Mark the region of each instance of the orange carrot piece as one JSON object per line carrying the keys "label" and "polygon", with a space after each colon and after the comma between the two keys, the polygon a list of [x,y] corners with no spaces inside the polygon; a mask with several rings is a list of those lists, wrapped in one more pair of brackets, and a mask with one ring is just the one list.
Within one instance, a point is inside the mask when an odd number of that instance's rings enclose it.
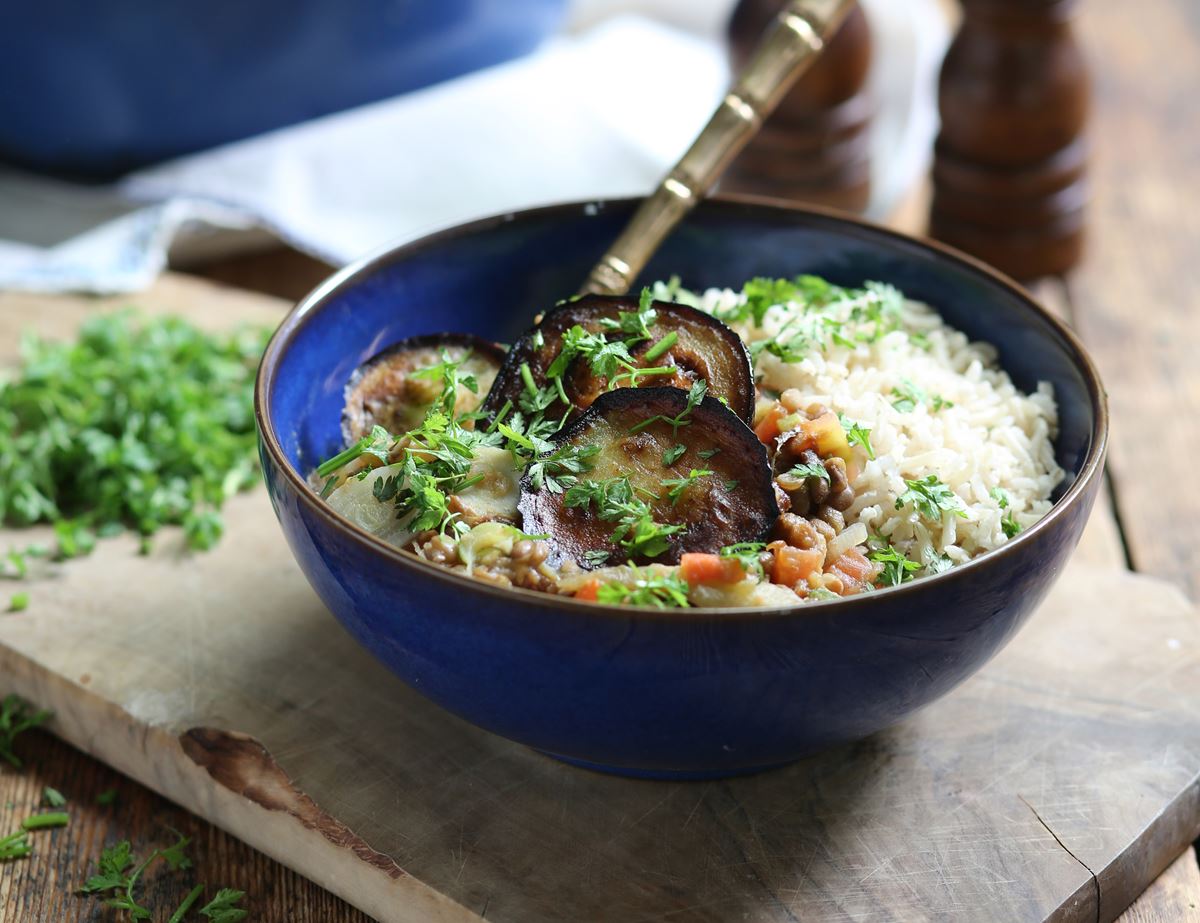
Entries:
{"label": "orange carrot piece", "polygon": [[717,554],[707,553],[685,553],[681,555],[679,573],[682,579],[690,585],[709,584],[735,584],[744,578],[745,572],[740,562],[732,558],[724,558]]}
{"label": "orange carrot piece", "polygon": [[825,555],[819,548],[809,549],[801,549],[790,546],[781,541],[771,543],[768,547],[773,556],[771,575],[772,582],[794,588],[798,583],[805,582],[810,573],[819,572]]}
{"label": "orange carrot piece", "polygon": [[598,601],[598,592],[602,583],[598,579],[593,578],[583,585],[573,594],[575,598],[587,601],[594,602]]}
{"label": "orange carrot piece", "polygon": [[754,429],[759,441],[766,445],[770,445],[780,434],[779,422],[786,414],[786,410],[777,402],[756,425]]}
{"label": "orange carrot piece", "polygon": [[871,580],[874,575],[875,565],[857,550],[852,548],[844,553],[830,565],[826,572],[839,576],[845,586],[842,595],[852,595],[862,590]]}

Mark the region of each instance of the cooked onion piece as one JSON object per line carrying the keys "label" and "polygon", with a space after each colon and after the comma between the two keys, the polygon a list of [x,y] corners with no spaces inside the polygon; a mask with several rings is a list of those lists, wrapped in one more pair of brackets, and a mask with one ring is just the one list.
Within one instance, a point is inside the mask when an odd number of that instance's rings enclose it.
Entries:
{"label": "cooked onion piece", "polygon": [[346,386],[342,423],[343,436],[347,444],[354,443],[378,424],[394,434],[401,434],[419,426],[429,408],[442,391],[443,379],[436,369],[446,358],[455,361],[470,353],[458,370],[460,376],[474,376],[477,386],[476,392],[460,384],[455,411],[459,414],[474,411],[490,388],[504,359],[504,352],[495,344],[473,335],[442,333],[409,338],[392,345],[364,363],[354,372]]}
{"label": "cooked onion piece", "polygon": [[727,545],[763,540],[779,515],[766,450],[741,419],[713,397],[698,398],[703,389],[647,388],[602,392],[583,415],[554,438],[555,447],[599,445],[590,470],[563,492],[534,488],[528,475],[522,481],[519,507],[526,533],[548,534],[552,564],[571,558],[587,569],[626,561],[674,563],[687,551],[714,552]]}
{"label": "cooked onion piece", "polygon": [[[753,418],[755,390],[749,355],[741,338],[725,324],[710,315],[686,305],[655,301],[646,306],[655,312],[639,333],[635,317],[646,315],[637,298],[590,295],[561,305],[548,313],[518,340],[508,355],[482,408],[490,415],[498,414],[507,402],[512,409],[523,409],[521,401],[542,390],[547,396],[546,416],[562,416],[569,408],[561,401],[564,395],[576,414],[590,406],[598,396],[616,387],[674,387],[686,390],[697,380],[706,380],[711,395],[723,399],[737,416],[749,423]],[[624,346],[633,368],[654,370],[641,375],[611,356]],[[589,337],[584,351],[575,354],[572,344],[580,342],[576,328]],[[565,368],[554,368],[565,348],[570,359]],[[598,374],[596,365],[604,366],[607,355],[613,374]],[[561,390],[551,379],[549,372],[555,371]],[[596,362],[592,361],[606,346],[610,347]],[[551,386],[558,398],[550,397]]]}

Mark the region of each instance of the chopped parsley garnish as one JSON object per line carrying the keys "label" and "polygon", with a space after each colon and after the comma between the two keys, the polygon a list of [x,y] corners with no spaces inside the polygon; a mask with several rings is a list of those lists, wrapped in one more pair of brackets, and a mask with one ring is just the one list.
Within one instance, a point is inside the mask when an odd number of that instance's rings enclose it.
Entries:
{"label": "chopped parsley garnish", "polygon": [[56,789],[48,786],[43,789],[42,802],[51,807],[62,807],[67,803],[66,798]]}
{"label": "chopped parsley garnish", "polygon": [[682,444],[677,444],[664,451],[662,458],[664,466],[669,467],[675,463],[686,451],[686,446]]}
{"label": "chopped parsley garnish", "polygon": [[1016,522],[1010,507],[1010,499],[1008,494],[1003,488],[995,487],[989,493],[997,502],[1001,510],[1007,510],[1001,521],[1002,530],[1007,538],[1012,538],[1022,530],[1022,526]]}
{"label": "chopped parsley garnish", "polygon": [[833,600],[842,598],[839,595],[824,587],[819,586],[808,588],[805,594],[805,599],[818,600]]}
{"label": "chopped parsley garnish", "polygon": [[653,338],[650,329],[657,321],[657,311],[651,306],[654,299],[650,288],[644,287],[640,293],[638,310],[634,312],[619,311],[619,319],[605,318],[600,320],[601,327],[606,330],[624,333],[630,342],[636,343]]}
{"label": "chopped parsley garnish", "polygon": [[580,481],[568,488],[564,495],[564,503],[569,508],[587,508],[594,505],[599,519],[617,524],[610,538],[632,557],[656,557],[669,549],[671,536],[684,531],[685,526],[660,523],[654,520],[652,511],[647,503],[636,494],[627,477],[617,477],[601,481],[592,480]]}
{"label": "chopped parsley garnish", "polygon": [[902,553],[892,545],[884,541],[881,546],[876,542],[872,543],[872,549],[868,555],[869,560],[883,565],[874,583],[878,587],[896,586],[914,578],[915,572],[921,569],[921,564],[910,560]]}
{"label": "chopped parsley garnish", "polygon": [[365,455],[372,455],[386,464],[394,438],[384,427],[375,424],[371,433],[364,436],[351,446],[322,463],[316,470],[317,477],[326,478],[345,465]]}
{"label": "chopped parsley garnish", "polygon": [[907,489],[895,500],[895,508],[899,509],[911,505],[921,516],[931,521],[940,521],[944,511],[966,519],[968,515],[961,499],[945,484],[932,474],[924,478],[913,480],[905,479]]}
{"label": "chopped parsley garnish", "polygon": [[765,543],[759,542],[745,542],[722,547],[719,552],[721,557],[737,560],[746,573],[761,577],[764,572],[761,556],[766,549]]}
{"label": "chopped parsley garnish", "polygon": [[237,906],[244,897],[244,891],[227,888],[223,888],[218,891],[213,900],[200,909],[199,913],[208,918],[209,923],[239,923],[248,916],[248,911]]}
{"label": "chopped parsley garnish", "polygon": [[694,382],[689,389],[685,408],[673,418],[662,415],[655,415],[639,423],[630,430],[631,434],[639,432],[660,421],[664,422],[671,426],[673,435],[677,438],[679,429],[692,423],[689,418],[692,411],[701,404],[707,392],[707,383],[703,378]]}
{"label": "chopped parsley garnish", "polygon": [[819,478],[825,481],[830,481],[830,476],[825,466],[821,462],[810,464],[803,464],[797,465],[785,472],[785,475],[799,479],[813,477]]}
{"label": "chopped parsley garnish", "polygon": [[66,827],[69,823],[69,815],[64,812],[49,812],[29,816],[22,823],[22,830],[29,831]]}
{"label": "chopped parsley garnish", "polygon": [[108,895],[104,905],[117,909],[128,911],[134,920],[150,919],[152,915],[149,909],[139,903],[135,895],[135,889],[142,874],[149,865],[157,859],[162,858],[172,870],[187,869],[192,863],[183,851],[191,839],[180,836],[173,845],[164,849],[155,849],[143,860],[135,865],[130,841],[122,841],[103,850],[99,859],[97,873],[88,878],[80,893]]}
{"label": "chopped parsley garnish", "polygon": [[13,750],[14,741],[21,733],[42,724],[54,714],[47,710],[34,710],[28,702],[15,694],[8,694],[0,704],[0,758],[15,768],[20,768],[22,763]]}
{"label": "chopped parsley garnish", "polygon": [[700,478],[711,476],[714,472],[708,469],[691,469],[686,477],[681,478],[665,479],[662,485],[669,488],[667,495],[672,500],[672,505],[676,505],[688,488]]}
{"label": "chopped parsley garnish", "polygon": [[705,460],[709,460],[721,451],[719,447],[716,447],[701,451],[697,453],[699,457]]}
{"label": "chopped parsley garnish", "polygon": [[28,840],[28,833],[23,829],[0,838],[0,862],[21,858],[28,856],[31,852],[31,847]]}
{"label": "chopped parsley garnish", "polygon": [[947,554],[941,553],[927,557],[923,566],[923,572],[927,575],[931,575],[943,572],[953,567],[953,561]]}
{"label": "chopped parsley garnish", "polygon": [[[259,482],[253,407],[253,382],[268,331],[257,329],[220,334],[207,333],[177,317],[138,318],[131,312],[98,315],[85,322],[75,342],[56,342],[28,336],[22,342],[22,368],[12,379],[0,384],[0,521],[17,525],[70,521],[94,533],[111,526],[128,526],[147,538],[164,525],[181,525],[191,548],[205,549],[215,542],[221,531],[220,508],[229,497]],[[88,546],[77,543],[75,553],[86,553]]]}
{"label": "chopped parsley garnish", "polygon": [[952,402],[945,399],[939,395],[928,396],[926,392],[907,378],[903,378],[899,387],[894,387],[890,393],[897,399],[892,401],[892,406],[899,412],[910,412],[915,409],[916,405],[922,403],[928,404],[934,412],[954,406]]}
{"label": "chopped parsley garnish", "polygon": [[850,445],[860,445],[865,451],[869,459],[875,459],[875,453],[870,441],[871,429],[850,420],[843,414],[839,414],[839,419]]}
{"label": "chopped parsley garnish", "polygon": [[611,555],[609,551],[597,549],[593,549],[584,552],[582,556],[582,562],[590,567],[598,567],[603,565],[607,562]]}
{"label": "chopped parsley garnish", "polygon": [[646,570],[633,568],[633,586],[614,581],[601,585],[597,592],[597,600],[602,603],[653,607],[662,609],[689,607],[688,596],[688,584],[675,573],[659,575]]}
{"label": "chopped parsley garnish", "polygon": [[578,475],[592,468],[594,459],[601,448],[597,445],[585,445],[581,446],[567,444],[556,449],[546,456],[541,457],[528,466],[533,490],[540,490],[544,487],[552,493],[559,493],[576,482]]}

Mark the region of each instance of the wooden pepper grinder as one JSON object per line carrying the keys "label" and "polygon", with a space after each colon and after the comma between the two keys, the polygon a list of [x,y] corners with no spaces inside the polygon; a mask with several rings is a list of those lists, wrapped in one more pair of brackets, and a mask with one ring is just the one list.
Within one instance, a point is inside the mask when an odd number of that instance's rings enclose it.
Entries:
{"label": "wooden pepper grinder", "polygon": [[[870,132],[871,106],[864,87],[870,63],[871,44],[868,26],[860,6],[855,3],[844,23],[742,153],[730,165],[721,182],[720,190],[772,196],[860,212],[866,208],[870,192]],[[782,0],[741,0],[730,19],[729,30],[733,68],[740,71],[767,27],[783,6]]]}
{"label": "wooden pepper grinder", "polygon": [[930,235],[977,256],[1018,279],[1029,280],[1066,271],[1081,259],[1084,226],[1086,145],[1083,135],[1088,109],[1089,83],[1083,58],[1072,36],[1070,22],[1076,0],[960,0],[965,17],[947,53],[938,83],[941,130],[936,143],[930,225]]}

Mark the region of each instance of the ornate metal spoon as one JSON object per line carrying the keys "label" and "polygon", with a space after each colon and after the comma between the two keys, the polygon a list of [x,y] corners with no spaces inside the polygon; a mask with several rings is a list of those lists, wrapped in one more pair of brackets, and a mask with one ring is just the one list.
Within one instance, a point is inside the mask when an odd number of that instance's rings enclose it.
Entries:
{"label": "ornate metal spoon", "polygon": [[580,293],[624,294],[670,231],[708,191],[736,155],[741,151],[799,76],[808,67],[849,11],[850,0],[793,0],[784,7],[732,87],[703,130],[653,194],[642,203],[624,230],[591,272]]}

